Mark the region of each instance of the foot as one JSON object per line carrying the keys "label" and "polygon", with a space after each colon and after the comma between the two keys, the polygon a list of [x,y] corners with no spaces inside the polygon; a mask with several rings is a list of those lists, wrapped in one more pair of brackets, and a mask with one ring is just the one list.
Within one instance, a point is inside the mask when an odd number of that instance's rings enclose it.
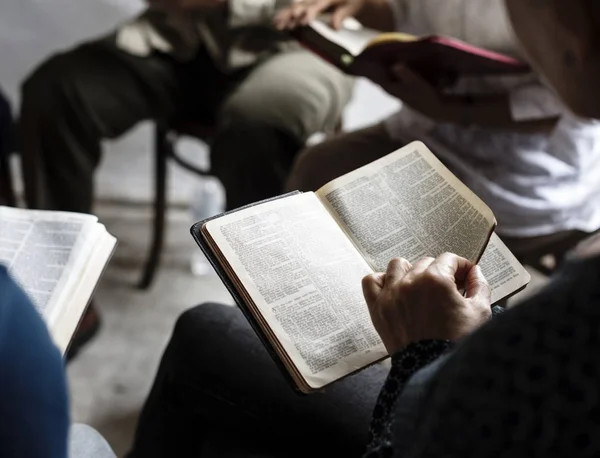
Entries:
{"label": "foot", "polygon": [[78,353],[99,331],[101,323],[100,317],[95,308],[93,302],[88,308],[83,317],[74,335],[70,346],[67,351],[66,356],[67,362],[70,362]]}

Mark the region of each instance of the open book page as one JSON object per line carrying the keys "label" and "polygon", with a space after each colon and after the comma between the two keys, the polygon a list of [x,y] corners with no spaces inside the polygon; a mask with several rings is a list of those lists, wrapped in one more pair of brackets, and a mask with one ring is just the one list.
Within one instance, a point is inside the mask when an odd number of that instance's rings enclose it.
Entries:
{"label": "open book page", "polygon": [[58,313],[57,305],[67,297],[76,286],[78,273],[82,271],[93,246],[99,234],[97,228],[97,218],[91,215],[56,212],[34,211],[0,207],[0,261],[6,265],[11,273],[31,298],[38,310],[50,324],[53,320],[54,314]]}
{"label": "open book page", "polygon": [[479,263],[483,273],[490,285],[492,292],[492,304],[493,304],[516,291],[530,282],[530,275],[523,266],[510,251],[497,235],[494,233],[490,239],[489,243]]}
{"label": "open book page", "polygon": [[361,279],[373,271],[313,193],[305,193],[254,206],[207,222],[204,227],[217,246],[272,332],[308,385],[315,390],[386,356],[385,349],[372,325],[361,289]]}
{"label": "open book page", "polygon": [[359,55],[371,41],[381,34],[380,32],[363,27],[359,22],[352,18],[347,18],[343,21],[342,26],[339,30],[333,29],[330,25],[330,17],[326,15],[310,23],[308,26],[314,30],[329,41],[347,50],[348,53],[355,57]]}
{"label": "open book page", "polygon": [[453,252],[476,263],[482,253],[495,226],[495,219],[490,209],[446,168],[421,142],[415,142],[374,162],[332,181],[320,189],[317,194],[346,231],[375,271],[385,271],[390,258],[401,256],[413,262],[425,256],[437,257],[444,252]]}
{"label": "open book page", "polygon": [[98,236],[92,247],[89,258],[84,268],[77,276],[77,281],[64,301],[64,306],[58,307],[49,322],[51,334],[56,344],[64,354],[84,312],[114,251],[116,244],[116,238],[109,234],[101,224],[97,224],[95,228]]}

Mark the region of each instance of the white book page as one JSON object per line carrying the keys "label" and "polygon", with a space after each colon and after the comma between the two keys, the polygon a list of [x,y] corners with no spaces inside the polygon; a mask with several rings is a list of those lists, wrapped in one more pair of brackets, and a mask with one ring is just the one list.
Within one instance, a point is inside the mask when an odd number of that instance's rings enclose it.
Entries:
{"label": "white book page", "polygon": [[492,304],[496,303],[503,298],[529,283],[531,277],[525,268],[516,258],[498,236],[494,232],[479,263],[483,273],[490,285],[492,292]]}
{"label": "white book page", "polygon": [[90,215],[62,212],[37,211],[0,207],[0,262],[6,265],[11,274],[29,296],[39,312],[49,324],[53,323],[61,305],[69,298],[77,285],[78,275],[84,269],[94,245],[100,234],[97,229],[97,217]]}
{"label": "white book page", "polygon": [[362,295],[361,279],[373,271],[313,193],[305,193],[254,206],[208,222],[205,227],[235,272],[267,323],[310,387],[317,389],[386,356],[386,351],[371,322],[367,306]]}
{"label": "white book page", "polygon": [[75,288],[70,292],[70,297],[65,298],[64,305],[60,307],[49,325],[51,334],[56,344],[63,353],[66,351],[79,322],[99,282],[101,276],[113,252],[117,242],[115,237],[108,233],[103,225],[97,224],[96,226],[99,236],[94,245],[88,261],[84,269],[79,272]]}
{"label": "white book page", "polygon": [[414,142],[382,158],[332,181],[321,188],[317,193],[331,213],[345,230],[375,271],[384,272],[390,260],[395,257],[403,257],[413,262],[425,256],[436,257],[445,252],[452,252],[475,262],[486,245],[495,220],[492,212],[480,199],[461,182],[420,142]]}

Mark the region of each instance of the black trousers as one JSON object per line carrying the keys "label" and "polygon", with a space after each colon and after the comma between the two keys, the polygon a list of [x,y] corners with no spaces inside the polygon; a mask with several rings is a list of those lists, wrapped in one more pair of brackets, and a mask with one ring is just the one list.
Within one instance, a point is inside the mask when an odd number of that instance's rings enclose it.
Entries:
{"label": "black trousers", "polygon": [[366,444],[372,409],[388,371],[384,366],[375,366],[334,384],[324,392],[304,396],[296,394],[287,383],[238,308],[206,303],[188,311],[179,318],[161,363],[152,389],[141,414],[130,458],[176,457],[180,458],[205,456],[214,457],[360,457]]}

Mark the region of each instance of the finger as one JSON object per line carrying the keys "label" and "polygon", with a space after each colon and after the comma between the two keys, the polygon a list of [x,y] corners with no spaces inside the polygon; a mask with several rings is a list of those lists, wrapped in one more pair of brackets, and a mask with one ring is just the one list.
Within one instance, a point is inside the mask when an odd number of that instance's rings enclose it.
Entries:
{"label": "finger", "polygon": [[465,283],[466,297],[470,299],[485,301],[487,303],[491,303],[491,289],[479,266],[475,264],[468,272],[465,279]]}
{"label": "finger", "polygon": [[417,275],[422,273],[426,271],[429,266],[435,261],[435,259],[431,257],[426,257],[416,262],[411,270],[411,275]]}
{"label": "finger", "polygon": [[284,10],[278,15],[276,20],[278,25],[278,29],[292,29],[298,26],[301,19],[306,9],[309,5],[309,1],[302,1],[292,5],[288,8]]}
{"label": "finger", "polygon": [[453,253],[444,253],[436,259],[432,265],[432,267],[436,268],[444,277],[457,283],[463,284],[468,273],[474,265],[468,260]]}
{"label": "finger", "polygon": [[282,11],[277,14],[274,19],[274,23],[277,29],[281,30],[285,29],[290,22],[291,20],[291,9],[289,8],[287,9]]}
{"label": "finger", "polygon": [[336,9],[332,14],[331,23],[332,27],[337,30],[341,28],[344,20],[349,17],[353,15],[353,6],[347,5]]}
{"label": "finger", "polygon": [[383,288],[385,281],[385,273],[375,273],[366,276],[363,278],[362,283],[363,294],[367,303],[369,307],[376,301]]}
{"label": "finger", "polygon": [[299,21],[304,15],[309,6],[309,2],[300,2],[302,3],[298,3],[292,7],[292,18],[297,21]]}
{"label": "finger", "polygon": [[389,263],[387,267],[385,278],[386,279],[385,284],[390,286],[396,283],[402,279],[412,268],[412,266],[410,262],[403,258],[393,258]]}
{"label": "finger", "polygon": [[331,6],[333,2],[330,0],[317,0],[310,6],[306,9],[301,22],[304,26],[311,22],[315,20],[320,14]]}
{"label": "finger", "polygon": [[410,87],[422,87],[425,85],[429,86],[431,84],[419,74],[405,66],[399,74],[398,73],[398,78],[406,85]]}

